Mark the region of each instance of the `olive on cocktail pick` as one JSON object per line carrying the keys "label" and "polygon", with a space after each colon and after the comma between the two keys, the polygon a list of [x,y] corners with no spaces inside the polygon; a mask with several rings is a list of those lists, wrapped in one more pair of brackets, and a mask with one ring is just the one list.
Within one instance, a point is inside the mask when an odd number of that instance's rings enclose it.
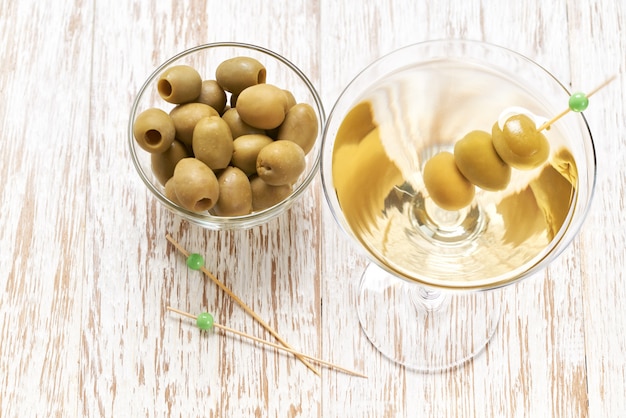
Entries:
{"label": "olive on cocktail pick", "polygon": [[615,75],[587,94],[580,92],[573,93],[568,100],[568,108],[550,120],[535,129],[535,123],[531,118],[523,114],[511,116],[507,120],[502,128],[496,122],[492,131],[494,146],[502,159],[512,167],[524,170],[535,168],[547,160],[549,152],[549,143],[541,131],[548,129],[551,125],[570,111],[581,112],[587,108],[589,103],[589,97],[618,77]]}
{"label": "olive on cocktail pick", "polygon": [[475,191],[475,186],[467,179],[463,175],[459,170],[455,162],[453,154],[445,151],[437,154],[430,158],[426,163],[423,170],[423,178],[425,186],[429,193],[430,197],[437,205],[443,209],[451,211],[459,210],[470,204],[474,197]]}
{"label": "olive on cocktail pick", "polygon": [[534,115],[522,108],[509,108],[500,115],[500,120],[494,124],[491,134],[481,131],[471,131],[455,144],[454,155],[448,152],[441,152],[430,158],[424,166],[423,173],[424,184],[433,202],[444,210],[459,210],[471,203],[475,194],[475,186],[492,191],[503,190],[510,183],[511,167],[523,170],[528,170],[538,167],[548,159],[550,147],[547,138],[540,132],[546,129],[570,111],[581,112],[586,109],[589,103],[589,97],[618,77],[615,75],[587,94],[577,92],[570,96],[567,109],[537,128]]}
{"label": "olive on cocktail pick", "polygon": [[501,159],[507,164],[514,168],[522,170],[529,170],[537,167],[545,162],[549,155],[549,144],[547,139],[542,133],[537,130],[535,122],[528,116],[524,114],[520,114],[509,117],[501,129],[497,122],[493,125],[492,132],[492,140],[494,148]]}
{"label": "olive on cocktail pick", "polygon": [[469,133],[455,144],[454,149],[454,156],[456,164],[461,173],[473,184],[485,190],[494,191],[505,189],[510,180],[511,174],[511,167],[502,160],[495,149],[490,134],[486,132],[477,130]]}

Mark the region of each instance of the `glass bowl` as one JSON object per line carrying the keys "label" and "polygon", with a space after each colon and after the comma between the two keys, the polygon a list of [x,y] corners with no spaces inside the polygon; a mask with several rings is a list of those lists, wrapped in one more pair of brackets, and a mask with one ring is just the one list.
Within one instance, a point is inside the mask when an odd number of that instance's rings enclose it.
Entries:
{"label": "glass bowl", "polygon": [[[319,168],[321,152],[321,137],[325,120],[325,115],[320,97],[314,86],[305,74],[291,62],[277,53],[256,45],[232,42],[222,42],[200,45],[186,50],[168,59],[156,69],[141,86],[131,107],[128,129],[128,143],[132,160],[139,176],[150,192],[164,207],[187,221],[211,230],[220,230],[249,228],[265,223],[287,210],[303,193],[315,177]],[[164,187],[153,173],[151,165],[151,154],[141,148],[135,139],[133,133],[133,126],[137,116],[142,112],[150,108],[158,108],[168,112],[176,106],[161,98],[156,87],[161,74],[169,68],[176,65],[188,65],[194,67],[200,74],[203,80],[214,80],[217,66],[227,59],[241,56],[255,58],[265,66],[267,77],[266,82],[290,91],[298,103],[308,103],[314,110],[317,117],[318,133],[314,146],[306,156],[306,168],[294,185],[291,194],[274,206],[242,216],[217,216],[208,212],[193,212],[166,198]],[[227,91],[228,98],[227,106],[230,102],[230,95]]]}

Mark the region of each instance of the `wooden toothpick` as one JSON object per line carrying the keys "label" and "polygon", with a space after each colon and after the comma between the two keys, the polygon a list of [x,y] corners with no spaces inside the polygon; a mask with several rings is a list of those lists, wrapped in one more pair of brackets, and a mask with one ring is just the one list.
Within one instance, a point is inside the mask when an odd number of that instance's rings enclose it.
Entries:
{"label": "wooden toothpick", "polygon": [[[579,93],[575,93],[571,96],[570,100],[569,107],[557,115],[540,126],[538,129],[539,132],[550,127],[551,125],[571,111],[579,112],[585,110],[588,104],[588,98],[610,83],[617,78],[618,74],[615,74],[604,82],[586,94]],[[576,107],[572,102],[573,98],[578,98],[580,101],[577,103],[580,107]]]}
{"label": "wooden toothpick", "polygon": [[[283,339],[279,336],[277,332],[236,295],[229,289],[214,275],[202,265],[198,269],[204,273],[207,277],[237,303],[244,311],[250,315],[278,341],[286,348],[295,351],[294,355],[306,366],[317,375],[321,376],[320,372],[309,363],[304,355],[301,355],[297,352]],[[166,239],[180,252],[189,259],[190,253],[186,250],[167,233]]]}
{"label": "wooden toothpick", "polygon": [[360,377],[367,378],[367,376],[326,361],[297,351],[290,348],[267,341],[225,326],[214,322],[212,315],[205,313],[203,315],[203,320],[204,326],[201,327],[199,322],[198,316],[167,306],[167,310],[192,319],[196,320],[197,324],[200,329],[209,330],[214,327],[222,330],[270,347],[290,353],[296,356],[306,358],[333,369],[349,374]]}

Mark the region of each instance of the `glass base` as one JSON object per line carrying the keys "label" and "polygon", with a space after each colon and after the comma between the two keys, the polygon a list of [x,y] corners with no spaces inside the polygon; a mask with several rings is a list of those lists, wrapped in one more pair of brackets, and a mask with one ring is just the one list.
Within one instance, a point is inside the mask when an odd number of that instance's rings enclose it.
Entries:
{"label": "glass base", "polygon": [[387,358],[411,370],[423,372],[437,372],[458,367],[473,358],[483,350],[496,331],[501,315],[501,291],[454,293],[434,291],[398,278],[370,262],[361,279],[358,306],[358,313],[361,326],[371,343]]}

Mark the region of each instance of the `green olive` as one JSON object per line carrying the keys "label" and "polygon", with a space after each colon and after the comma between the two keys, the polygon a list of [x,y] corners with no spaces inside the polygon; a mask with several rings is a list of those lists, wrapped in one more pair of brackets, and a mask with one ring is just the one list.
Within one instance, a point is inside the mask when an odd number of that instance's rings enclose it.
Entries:
{"label": "green olive", "polygon": [[475,186],[462,175],[455,162],[454,155],[448,152],[440,152],[429,159],[424,166],[423,173],[423,178],[425,186],[431,198],[437,205],[443,209],[451,211],[459,210],[471,203],[475,194]]}
{"label": "green olive", "polygon": [[294,184],[305,170],[306,166],[305,154],[301,147],[292,141],[282,140],[278,140],[267,145],[260,150],[257,158],[256,169],[258,176],[264,180],[268,185],[277,186],[288,184]]}
{"label": "green olive", "polygon": [[176,132],[174,123],[172,119],[167,113],[160,109],[156,108],[150,108],[140,113],[136,118],[133,127],[133,135],[138,145],[143,149],[151,153],[161,153],[168,149],[174,140]]}
{"label": "green olive", "polygon": [[277,127],[284,121],[287,98],[282,89],[270,84],[259,84],[247,88],[240,93],[237,99],[236,107],[242,120],[251,126],[261,129],[272,129]]}
{"label": "green olive", "polygon": [[201,103],[189,103],[175,106],[170,112],[170,116],[174,123],[176,130],[176,138],[189,147],[192,147],[193,131],[198,121],[204,117],[213,116],[219,116],[218,112],[211,106]]}
{"label": "green olive", "polygon": [[212,107],[220,114],[224,112],[227,100],[227,97],[225,92],[219,84],[214,80],[203,80],[202,83],[201,90],[200,94],[196,100],[197,102],[206,104]]}
{"label": "green olive", "polygon": [[176,194],[175,187],[175,182],[173,177],[172,177],[165,183],[164,188],[164,193],[167,198],[175,204],[179,206],[182,206]]}
{"label": "green olive", "polygon": [[297,104],[297,102],[292,92],[286,89],[282,89],[286,97],[286,101],[285,112],[288,112],[291,108]]}
{"label": "green olive", "polygon": [[175,140],[165,152],[156,154],[151,154],[151,165],[153,173],[159,182],[164,185],[173,175],[176,164],[182,159],[190,156],[186,147],[179,141]]}
{"label": "green olive", "polygon": [[216,80],[223,89],[230,92],[236,96],[245,89],[253,85],[265,83],[266,77],[266,69],[259,61],[253,58],[241,56],[228,59],[219,64],[216,70]]}
{"label": "green olive", "polygon": [[193,137],[192,146],[195,157],[206,164],[210,168],[214,170],[226,168],[229,164],[231,160],[234,147],[232,135],[228,125],[220,116],[211,116],[200,119],[197,123],[193,132]]}
{"label": "green olive", "polygon": [[192,67],[185,65],[178,65],[166,69],[161,75],[157,83],[157,89],[161,97],[168,102],[176,104],[186,103],[194,100],[200,95],[202,84],[202,79],[198,72]]}
{"label": "green olive", "polygon": [[172,178],[174,182],[173,186],[175,190],[176,196],[181,206],[191,211],[200,212],[211,209],[216,203],[219,197],[219,185],[216,177],[213,171],[205,164],[196,158],[191,157],[182,159],[177,164]]}
{"label": "green olive", "polygon": [[454,147],[454,156],[456,164],[458,168],[465,178],[475,185],[485,190],[491,191],[504,190],[510,181],[511,173],[511,167],[504,162],[499,156],[494,148],[490,134],[483,131],[472,131],[456,143]]}
{"label": "green olive", "polygon": [[506,121],[502,130],[496,122],[492,129],[492,138],[493,144],[497,152],[503,161],[515,168],[522,170],[529,170],[538,167],[546,161],[549,155],[549,144],[545,136],[540,132],[538,132],[535,124],[528,116],[521,114],[512,116]]}
{"label": "green olive", "polygon": [[243,171],[233,166],[227,168],[219,175],[218,180],[220,190],[219,194],[219,198],[213,210],[217,216],[238,216],[245,215],[251,212],[252,208],[252,193],[249,179]]}
{"label": "green olive", "polygon": [[265,130],[254,128],[244,122],[241,118],[236,108],[231,108],[226,110],[222,116],[222,119],[227,123],[231,130],[232,135],[234,139],[238,138],[240,136],[250,134],[265,134]]}
{"label": "green olive", "polygon": [[283,122],[278,129],[277,140],[289,140],[296,143],[303,149],[306,155],[312,149],[318,134],[318,121],[317,116],[313,107],[305,103],[301,103],[293,106],[287,113]]}
{"label": "green olive", "polygon": [[291,194],[293,189],[292,185],[271,186],[266,183],[258,176],[253,176],[250,181],[252,193],[252,209],[255,211],[260,211],[273,206],[281,202]]}
{"label": "green olive", "polygon": [[256,173],[256,167],[257,157],[261,149],[273,142],[272,138],[265,135],[255,134],[250,134],[248,135],[243,135],[235,139],[233,143],[234,147],[231,161],[232,165],[239,168],[249,176]]}

